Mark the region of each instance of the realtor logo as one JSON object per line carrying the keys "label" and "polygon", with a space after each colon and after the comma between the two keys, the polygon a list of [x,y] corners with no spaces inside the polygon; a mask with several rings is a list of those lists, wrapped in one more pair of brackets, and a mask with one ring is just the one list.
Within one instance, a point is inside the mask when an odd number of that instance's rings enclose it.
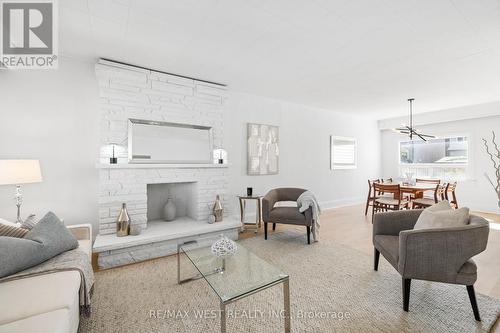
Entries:
{"label": "realtor logo", "polygon": [[52,69],[57,68],[58,63],[57,50],[57,36],[56,32],[57,24],[57,11],[56,4],[53,0],[23,2],[25,1],[14,1],[0,0],[0,16],[2,21],[1,30],[1,56],[0,61],[3,67],[14,69]]}

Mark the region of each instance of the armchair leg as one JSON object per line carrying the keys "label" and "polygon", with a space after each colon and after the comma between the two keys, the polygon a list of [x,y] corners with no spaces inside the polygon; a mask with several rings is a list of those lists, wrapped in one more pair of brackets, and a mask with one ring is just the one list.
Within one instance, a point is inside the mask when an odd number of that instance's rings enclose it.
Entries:
{"label": "armchair leg", "polygon": [[310,233],[311,229],[310,231],[310,226],[306,226],[307,232],[307,244],[310,244]]}
{"label": "armchair leg", "polygon": [[375,247],[374,249],[374,270],[377,271],[378,271],[378,267],[379,261],[380,253]]}
{"label": "armchair leg", "polygon": [[276,223],[273,223],[273,225],[272,230],[275,231],[276,227]]}
{"label": "armchair leg", "polygon": [[409,310],[409,301],[410,295],[411,279],[407,279],[403,278],[402,280],[403,300],[403,307],[404,311],[408,312]]}
{"label": "armchair leg", "polygon": [[471,286],[467,286],[467,289],[471,305],[473,310],[474,316],[476,321],[481,321],[481,320],[477,303],[474,289],[473,285],[469,285]]}
{"label": "armchair leg", "polygon": [[264,222],[264,226],[265,240],[267,240],[268,228],[268,223],[266,222]]}

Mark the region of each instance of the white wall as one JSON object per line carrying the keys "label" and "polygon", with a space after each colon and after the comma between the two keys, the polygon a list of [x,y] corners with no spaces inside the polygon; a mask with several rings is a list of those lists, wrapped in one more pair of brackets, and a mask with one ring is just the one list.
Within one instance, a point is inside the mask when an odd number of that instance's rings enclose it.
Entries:
{"label": "white wall", "polygon": [[[40,159],[43,179],[42,183],[24,185],[23,189],[25,200],[22,207],[22,212],[25,218],[29,213],[35,213],[40,217],[50,209],[65,220],[65,224],[75,224],[85,222],[96,222],[98,217],[97,201],[98,185],[98,175],[95,165],[98,154],[99,131],[98,100],[98,88],[94,70],[94,63],[83,63],[61,58],[59,70],[36,70],[24,71],[4,70],[0,72],[0,159],[26,158]],[[14,186],[0,186],[0,218],[15,219],[16,209],[13,198]]]}
{"label": "white wall", "polygon": [[[421,124],[417,127],[424,132],[439,136],[468,134],[469,143],[470,179],[458,183],[457,190],[459,205],[468,207],[474,210],[494,212],[498,212],[496,195],[483,173],[487,172],[494,180],[493,166],[488,156],[485,152],[481,137],[491,138],[491,131],[495,130],[498,137],[497,143],[500,143],[500,110],[497,102],[492,104],[463,107],[455,110],[443,110],[442,114],[449,115],[446,120],[439,115],[440,111],[415,116]],[[404,140],[403,136],[388,129],[382,129],[381,140],[381,159],[383,177],[397,177],[399,172],[398,151],[398,142]],[[404,119],[382,120],[380,126],[387,128],[389,123],[397,126]],[[452,121],[448,121],[456,114],[467,115],[471,118],[475,115],[482,117]],[[439,123],[429,124],[425,120],[430,118]],[[496,114],[496,116],[482,116],[480,115]]]}
{"label": "white wall", "polygon": [[[246,187],[253,187],[256,194],[264,194],[270,189],[283,186],[311,189],[325,208],[364,201],[367,190],[366,179],[379,176],[379,133],[376,121],[357,117],[353,117],[326,110],[308,107],[253,95],[238,93],[230,93],[225,109],[225,120],[224,139],[230,166],[230,194],[234,196],[246,193]],[[247,136],[246,126],[248,122],[274,125],[279,126],[280,170],[278,175],[248,176],[246,172]],[[358,147],[358,168],[354,170],[330,170],[330,135],[349,136],[357,138]]]}

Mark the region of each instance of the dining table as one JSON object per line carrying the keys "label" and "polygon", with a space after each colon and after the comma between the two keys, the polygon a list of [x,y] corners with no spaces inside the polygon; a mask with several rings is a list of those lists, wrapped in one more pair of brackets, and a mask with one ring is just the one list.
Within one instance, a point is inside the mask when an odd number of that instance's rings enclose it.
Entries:
{"label": "dining table", "polygon": [[410,184],[403,182],[394,182],[390,183],[384,182],[383,185],[400,185],[400,189],[402,193],[404,193],[411,194],[413,198],[422,198],[424,194],[424,192],[429,191],[433,191],[437,188],[436,187],[437,184],[421,182],[418,182],[414,184]]}

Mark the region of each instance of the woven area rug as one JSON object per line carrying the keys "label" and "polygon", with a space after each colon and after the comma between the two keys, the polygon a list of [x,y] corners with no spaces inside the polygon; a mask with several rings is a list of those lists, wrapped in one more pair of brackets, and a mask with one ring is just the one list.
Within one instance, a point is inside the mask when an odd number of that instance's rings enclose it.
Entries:
{"label": "woven area rug", "polygon": [[[480,294],[476,295],[483,322],[477,323],[474,319],[465,287],[421,281],[412,281],[409,313],[402,311],[401,279],[397,272],[381,257],[378,273],[372,270],[372,257],[329,241],[306,245],[304,233],[289,229],[271,234],[268,241],[255,236],[239,243],[290,275],[291,313],[292,332],[489,332],[500,312],[500,301]],[[119,268],[97,272],[91,318],[81,318],[79,333],[144,332],[220,332],[219,304],[217,296],[203,279],[179,285],[176,280],[177,257],[171,256]],[[228,305],[227,332],[283,332],[284,321],[279,312],[283,307],[282,288],[278,285]],[[183,264],[185,277],[195,271],[187,269],[192,265],[184,259]]]}

